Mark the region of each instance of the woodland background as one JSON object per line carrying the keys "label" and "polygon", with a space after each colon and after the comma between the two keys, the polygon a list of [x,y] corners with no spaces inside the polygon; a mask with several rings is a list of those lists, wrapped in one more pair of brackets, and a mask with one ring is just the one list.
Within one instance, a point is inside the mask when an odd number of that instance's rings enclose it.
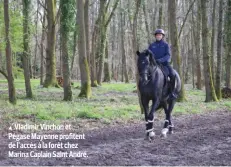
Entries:
{"label": "woodland background", "polygon": [[[64,100],[73,100],[71,81],[81,82],[79,97],[91,97],[93,87],[101,86],[103,82],[123,82],[127,83],[136,81],[136,51],[146,49],[150,43],[154,41],[153,31],[158,28],[163,28],[166,32],[165,40],[170,44],[172,53],[172,65],[179,73],[182,79],[182,84],[190,84],[195,88],[201,90],[205,84],[206,97],[205,102],[216,101],[222,98],[221,92],[221,88],[225,86],[230,88],[230,75],[231,57],[230,53],[231,45],[231,0],[109,0],[13,0],[0,0],[0,64],[1,74],[8,80],[9,99],[11,103],[16,103],[16,96],[14,83],[14,79],[25,79],[26,98],[33,98],[33,90],[31,86],[31,80],[38,79],[43,87],[60,87],[57,81],[61,79],[60,83],[64,90]],[[180,101],[187,100],[183,86]]]}
{"label": "woodland background", "polygon": [[[0,0],[0,123],[0,139],[1,143],[0,158],[0,165],[111,165],[203,165],[225,165],[230,166],[230,135],[231,126],[230,121],[231,101],[230,74],[231,58],[231,0]],[[139,101],[139,92],[137,92],[137,83],[138,77],[136,64],[137,58],[136,51],[147,49],[149,44],[154,41],[153,31],[158,28],[163,28],[166,33],[165,40],[171,45],[172,60],[171,65],[177,70],[181,77],[183,87],[178,101],[174,107],[172,114],[172,120],[175,127],[174,134],[165,139],[160,136],[166,117],[162,110],[155,111],[155,119],[154,124],[156,135],[153,143],[143,140],[145,127],[144,116]],[[90,154],[88,158],[29,158],[9,158],[9,132],[16,134],[24,134],[31,133],[31,131],[11,129],[15,123],[24,124],[71,125],[72,129],[63,131],[35,131],[39,134],[68,134],[72,132],[78,134],[86,133],[86,140],[78,140],[79,147],[77,151],[85,151]],[[34,140],[20,140],[20,143],[33,143]],[[32,150],[39,153],[47,150],[37,148]],[[28,148],[20,148],[20,152],[29,152]],[[76,144],[77,140],[70,140],[70,144]],[[52,143],[57,141],[47,140]]]}

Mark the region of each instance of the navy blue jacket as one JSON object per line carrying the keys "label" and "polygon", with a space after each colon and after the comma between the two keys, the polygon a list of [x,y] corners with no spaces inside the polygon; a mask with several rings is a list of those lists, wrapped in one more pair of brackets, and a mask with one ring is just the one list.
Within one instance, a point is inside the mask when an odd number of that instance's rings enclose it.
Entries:
{"label": "navy blue jacket", "polygon": [[171,62],[170,48],[167,42],[166,42],[162,40],[158,41],[156,41],[151,44],[150,44],[148,49],[151,50],[154,56],[155,60],[159,62],[164,65],[169,65],[170,60]]}

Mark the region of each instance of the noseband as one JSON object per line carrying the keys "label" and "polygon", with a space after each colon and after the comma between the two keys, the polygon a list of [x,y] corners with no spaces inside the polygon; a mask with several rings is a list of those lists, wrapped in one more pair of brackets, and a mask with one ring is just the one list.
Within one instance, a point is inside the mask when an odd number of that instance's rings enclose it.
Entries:
{"label": "noseband", "polygon": [[[155,66],[149,65],[148,70],[148,72],[143,72],[139,73],[140,76],[146,74],[149,76],[156,71],[157,67],[158,66]],[[152,67],[156,67],[154,69]],[[152,70],[149,69],[151,68]]]}
{"label": "noseband", "polygon": [[[153,78],[149,76],[153,76],[151,75],[156,71],[157,67],[158,66],[153,66],[155,67],[154,70],[152,65],[149,65],[148,70],[148,72],[145,72],[139,73],[140,76],[146,74],[147,76],[147,78],[148,80],[143,83],[145,85],[147,85],[152,79]],[[152,70],[151,71],[151,69],[152,69]],[[148,78],[149,78],[150,79],[148,79]]]}

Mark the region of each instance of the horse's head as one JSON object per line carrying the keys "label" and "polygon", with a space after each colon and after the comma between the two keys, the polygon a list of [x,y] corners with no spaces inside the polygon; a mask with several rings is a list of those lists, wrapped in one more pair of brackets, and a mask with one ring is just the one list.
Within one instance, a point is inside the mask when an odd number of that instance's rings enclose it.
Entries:
{"label": "horse's head", "polygon": [[138,66],[138,70],[140,78],[142,81],[146,81],[148,80],[148,76],[151,68],[152,67],[156,65],[156,62],[152,53],[150,50],[145,50],[142,52],[137,51],[136,53],[138,57],[137,66]]}

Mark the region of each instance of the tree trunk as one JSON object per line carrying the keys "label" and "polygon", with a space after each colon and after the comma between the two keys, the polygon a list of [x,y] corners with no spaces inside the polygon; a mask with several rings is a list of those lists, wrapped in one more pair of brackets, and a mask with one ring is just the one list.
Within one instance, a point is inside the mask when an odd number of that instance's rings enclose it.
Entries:
{"label": "tree trunk", "polygon": [[[100,44],[99,51],[96,57],[99,57],[99,64],[98,66],[99,68],[97,76],[97,81],[100,86],[102,81],[102,77],[104,66],[105,54],[105,50],[106,38],[107,28],[110,22],[112,17],[114,14],[116,8],[117,8],[119,1],[120,0],[116,0],[114,3],[113,8],[111,12],[108,17],[106,17],[107,15],[108,6],[109,4],[107,4],[107,6],[103,8],[103,13],[100,20]],[[105,4],[105,0],[103,0],[99,1],[103,4]],[[107,2],[109,3],[111,1]]]}
{"label": "tree trunk", "polygon": [[[216,91],[217,99],[221,99],[221,74],[222,76],[221,71],[221,63],[222,57],[221,52],[222,36],[223,20],[223,0],[220,0],[219,3],[219,18],[218,23],[217,27],[218,26],[217,43],[217,62],[216,79],[215,89]],[[213,79],[215,79],[214,77]]]}
{"label": "tree trunk", "polygon": [[224,30],[226,35],[225,36],[225,42],[224,40],[225,45],[226,61],[226,77],[225,86],[227,87],[231,87],[231,37],[230,39],[231,35],[231,0],[228,0],[227,5],[227,7],[225,19],[225,26]]}
{"label": "tree trunk", "polygon": [[114,69],[115,65],[116,55],[118,55],[114,52],[116,52],[116,41],[117,37],[116,32],[116,22],[115,22],[116,20],[114,16],[111,30],[112,47],[111,45],[112,56],[111,61],[112,61],[111,64],[111,68],[112,76],[111,76],[114,80],[116,75],[115,71],[115,67]]}
{"label": "tree trunk", "polygon": [[[211,69],[213,81],[215,78],[215,73],[214,60],[215,46],[214,48],[215,44],[215,34],[216,18],[216,7],[217,3],[216,5],[216,0],[213,0],[213,6],[212,21],[212,28],[211,26],[212,30],[211,45]],[[218,30],[219,32],[219,29]]]}
{"label": "tree trunk", "polygon": [[98,45],[97,43],[98,33],[99,29],[98,31],[98,26],[95,25],[92,36],[92,47],[91,47],[92,49],[90,59],[91,68],[90,66],[91,72],[91,86],[93,87],[97,87],[98,85],[98,83],[96,77],[96,60],[95,62],[96,54],[96,46]]}
{"label": "tree trunk", "polygon": [[185,59],[184,63],[185,61],[184,65],[185,67],[183,68],[184,76],[184,83],[187,84],[188,84],[189,78],[189,66],[190,68],[189,64],[189,60],[190,58],[188,57],[192,57],[190,47],[190,42],[189,44],[190,38],[189,34],[186,38],[188,40],[184,40],[187,41],[188,44],[187,49],[185,46],[185,51],[182,53],[186,53],[185,54],[184,60]]}
{"label": "tree trunk", "polygon": [[1,47],[0,50],[0,70],[3,70],[4,69],[3,64],[3,57]]}
{"label": "tree trunk", "polygon": [[230,45],[227,49],[228,52],[226,52],[226,58],[227,56],[226,61],[226,77],[225,86],[231,88],[231,47]]}
{"label": "tree trunk", "polygon": [[219,0],[219,13],[218,28],[217,45],[217,63],[216,78],[216,82],[215,86],[216,94],[217,98],[220,99],[222,98],[221,93],[221,74],[222,76],[221,71],[222,55],[221,51],[222,43],[222,36],[223,20],[223,0]]}
{"label": "tree trunk", "polygon": [[109,46],[108,45],[108,41],[106,41],[105,55],[105,59],[106,59],[104,63],[104,80],[102,81],[106,82],[110,82],[111,80],[111,73],[109,69],[110,69],[109,64],[108,55],[109,57],[108,50],[109,52],[108,48]]}
{"label": "tree trunk", "polygon": [[139,75],[137,67],[137,58],[136,51],[138,50],[137,37],[137,19],[141,3],[141,0],[136,0],[136,7],[134,13],[133,22],[132,29],[133,41],[132,46],[133,44],[133,53],[135,57],[135,63],[134,63],[136,66],[136,71],[135,75],[136,73],[135,79],[136,77],[136,84],[138,96],[140,108],[141,110],[142,115],[144,112],[143,106],[141,102],[141,98],[139,97],[141,97],[140,92],[138,88],[139,79]]}
{"label": "tree trunk", "polygon": [[29,63],[30,59],[29,42],[30,38],[29,40],[29,18],[30,4],[30,0],[23,0],[23,18],[24,16],[23,23],[23,46],[24,50],[23,54],[22,61],[24,72],[25,83],[26,93],[26,97],[28,98],[32,98],[33,96],[31,87],[30,78],[30,72]]}
{"label": "tree trunk", "polygon": [[79,24],[78,45],[79,57],[79,61],[81,80],[81,91],[79,95],[79,97],[83,97],[90,98],[91,94],[90,75],[88,63],[87,59],[86,48],[86,35],[85,31],[84,12],[84,0],[79,0],[77,6],[77,13]]}
{"label": "tree trunk", "polygon": [[203,0],[200,0],[201,6],[202,24],[202,38],[203,44],[202,42],[203,53],[203,57],[204,73],[205,87],[206,93],[206,97],[205,102],[216,101],[217,101],[216,93],[215,92],[213,83],[212,79],[211,68],[211,63],[209,53],[209,34],[208,23],[207,6],[207,1]]}
{"label": "tree trunk", "polygon": [[36,28],[35,26],[36,31],[35,29],[36,34],[35,35],[35,41],[36,39],[35,43],[36,42],[35,46],[35,50],[34,53],[35,51],[34,55],[35,57],[34,56],[33,69],[33,75],[35,79],[37,75],[37,68],[38,70],[37,61],[37,57],[38,43],[38,21],[39,17],[38,19],[39,15],[38,17],[39,11],[38,12],[39,8],[39,4],[38,0],[37,1],[37,6],[36,17],[35,24]]}
{"label": "tree trunk", "polygon": [[171,44],[173,64],[174,68],[176,69],[179,74],[181,78],[181,84],[182,86],[179,98],[179,101],[184,101],[186,99],[185,96],[184,83],[184,79],[181,77],[183,76],[182,73],[181,62],[180,51],[178,35],[177,29],[176,18],[176,0],[171,0],[171,4],[169,0],[169,2],[168,6],[169,16],[169,21],[170,21],[169,25],[171,28],[170,30]]}
{"label": "tree trunk", "polygon": [[88,62],[89,65],[90,63],[90,46],[89,31],[89,0],[85,0],[84,11],[84,19],[85,23],[86,43],[86,54]]}
{"label": "tree trunk", "polygon": [[198,9],[197,13],[196,24],[195,23],[194,16],[193,19],[193,23],[195,26],[193,27],[194,41],[195,46],[196,50],[196,69],[197,81],[196,85],[197,89],[201,90],[202,88],[201,75],[202,77],[201,67],[200,58],[201,52],[201,48],[200,50],[201,46],[200,47],[201,39],[201,14],[200,5],[199,1],[197,1],[197,5]]}
{"label": "tree trunk", "polygon": [[148,44],[151,44],[151,35],[148,23],[148,17],[146,9],[146,3],[144,0],[143,5],[143,9],[145,22],[145,26],[147,34]]}
{"label": "tree trunk", "polygon": [[45,22],[46,20],[45,13],[43,14],[42,27],[42,34],[40,46],[41,49],[40,50],[41,57],[40,68],[41,72],[40,70],[40,85],[43,85],[44,79],[43,81],[44,75],[44,48],[45,34],[46,36],[45,32],[46,34],[45,27]]}
{"label": "tree trunk", "polygon": [[98,86],[97,77],[96,62],[96,58],[98,55],[100,44],[100,25],[105,6],[106,1],[101,0],[100,3],[100,7],[98,17],[95,23],[92,35],[92,43],[90,61],[91,67],[91,85],[92,87],[96,87]]}
{"label": "tree trunk", "polygon": [[121,33],[120,31],[121,37],[121,44],[122,60],[122,77],[123,75],[125,79],[125,83],[129,83],[129,81],[127,69],[127,63],[125,51],[125,44],[124,39],[125,41],[124,37],[125,38],[124,36],[125,32],[124,28],[125,30],[125,15],[124,17],[122,10],[120,13],[121,20],[120,18],[121,22]]}
{"label": "tree trunk", "polygon": [[[73,50],[73,54],[71,60],[71,67],[70,71],[71,71],[73,77],[73,70],[75,58],[77,53],[76,54],[77,42],[78,28],[78,19],[76,19],[74,34]],[[77,18],[77,12],[76,14],[76,18]]]}
{"label": "tree trunk", "polygon": [[[30,77],[31,79],[34,78],[33,73],[33,68],[32,63],[33,65],[32,61],[31,56],[27,57],[29,58],[29,68],[30,72],[29,70]],[[30,47],[29,49],[30,54],[31,52]]]}
{"label": "tree trunk", "polygon": [[8,85],[9,99],[10,103],[15,104],[16,104],[16,99],[15,90],[13,74],[12,69],[12,63],[11,46],[9,36],[9,22],[10,24],[9,15],[9,2],[8,0],[4,0],[4,15],[5,29],[5,33],[6,49],[6,65],[7,71]]}
{"label": "tree trunk", "polygon": [[100,46],[98,51],[96,52],[98,53],[96,57],[99,58],[99,62],[98,67],[99,68],[97,76],[97,82],[100,86],[102,82],[101,78],[102,79],[103,70],[104,68],[105,52],[106,36],[106,27],[104,26],[105,22],[105,17],[106,13],[104,11],[104,13],[101,20],[100,27],[100,38],[99,42]]}
{"label": "tree trunk", "polygon": [[[192,56],[191,59],[192,75],[192,80],[193,90],[195,87],[195,78],[194,80],[195,76],[194,78],[195,74],[195,69],[194,62],[195,64],[194,51],[194,47],[192,44],[191,48],[192,46],[191,50],[192,48],[191,53]],[[194,41],[195,39],[194,38],[192,30],[190,34],[191,36],[191,40]]]}
{"label": "tree trunk", "polygon": [[58,86],[56,79],[56,66],[55,47],[56,40],[55,31],[55,22],[56,4],[56,0],[46,0],[47,6],[47,14],[48,28],[47,39],[46,58],[46,77],[44,83],[44,87],[54,86]]}
{"label": "tree trunk", "polygon": [[162,28],[163,26],[163,0],[159,0],[159,15],[158,24],[157,28]]}
{"label": "tree trunk", "polygon": [[151,22],[152,28],[151,32],[152,30],[153,32],[156,26],[156,17],[158,9],[157,0],[155,0],[153,10],[154,10],[151,18],[152,20]]}
{"label": "tree trunk", "polygon": [[63,41],[61,41],[62,39],[61,34],[60,30],[61,32],[61,27],[60,23],[61,25],[60,21],[61,21],[60,19],[58,26],[59,26],[58,29],[59,33],[56,33],[56,39],[60,38],[59,39],[59,47],[58,49],[58,45],[56,45],[55,50],[57,50],[57,53],[59,50],[59,60],[57,55],[56,58],[56,59],[60,61],[59,62],[57,61],[59,63],[59,67],[57,67],[58,74],[56,71],[56,75],[58,76],[62,76],[63,74],[63,67],[62,69],[63,64],[62,59],[63,59],[62,54],[62,47],[63,49],[62,44]]}
{"label": "tree trunk", "polygon": [[60,10],[61,14],[60,19],[60,27],[61,43],[62,59],[63,77],[63,82],[64,96],[64,100],[67,101],[71,101],[72,99],[71,81],[70,77],[69,58],[68,49],[68,45],[69,33],[71,24],[69,20],[72,18],[74,13],[71,8],[73,4],[74,3],[70,1],[72,0],[60,0]]}

